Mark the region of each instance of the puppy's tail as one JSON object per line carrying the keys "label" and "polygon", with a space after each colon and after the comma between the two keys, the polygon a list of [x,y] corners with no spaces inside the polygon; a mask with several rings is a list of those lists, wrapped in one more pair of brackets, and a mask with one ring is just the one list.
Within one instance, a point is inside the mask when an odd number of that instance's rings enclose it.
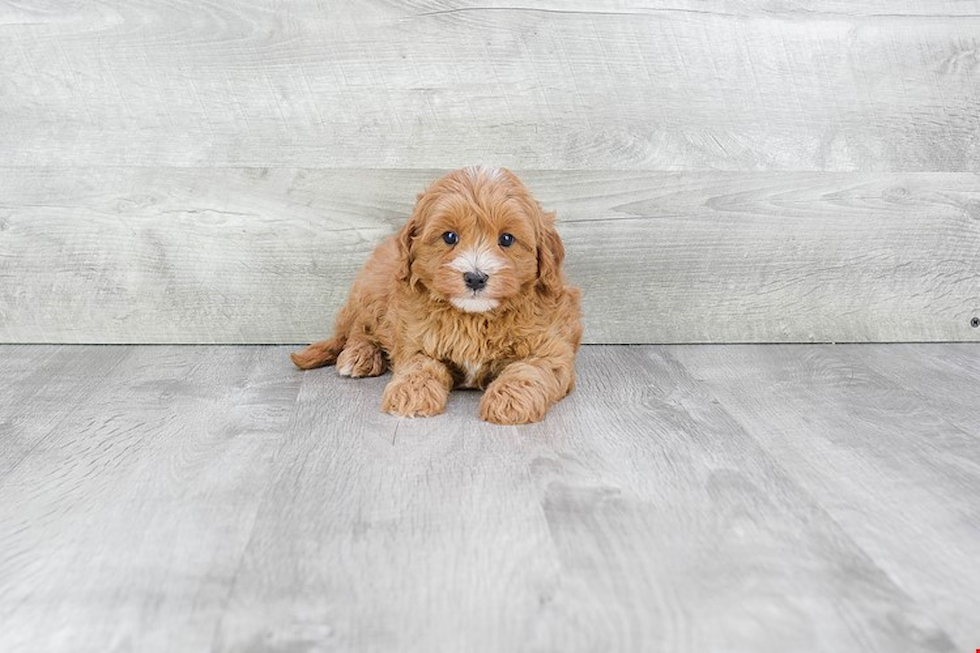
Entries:
{"label": "puppy's tail", "polygon": [[291,361],[299,368],[306,370],[334,364],[342,350],[345,343],[342,339],[334,338],[332,339],[316,342],[297,352],[290,354]]}
{"label": "puppy's tail", "polygon": [[305,370],[317,368],[334,364],[347,342],[358,313],[357,307],[349,299],[338,313],[335,323],[333,335],[331,339],[315,342],[303,349],[290,355],[292,362],[300,369]]}

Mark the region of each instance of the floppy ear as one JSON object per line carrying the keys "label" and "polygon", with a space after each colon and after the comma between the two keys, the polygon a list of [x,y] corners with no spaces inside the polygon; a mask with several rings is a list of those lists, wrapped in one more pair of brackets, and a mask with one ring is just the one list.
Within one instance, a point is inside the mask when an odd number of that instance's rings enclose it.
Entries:
{"label": "floppy ear", "polygon": [[562,242],[554,224],[554,213],[541,215],[537,251],[538,277],[538,289],[546,294],[558,295],[564,290],[564,280],[562,272],[562,265],[565,253]]}
{"label": "floppy ear", "polygon": [[414,247],[415,241],[422,229],[424,217],[430,209],[436,195],[431,190],[418,194],[416,204],[409,220],[396,235],[399,259],[397,281],[408,283],[412,290],[417,290],[419,279],[417,275],[413,274],[412,267],[415,256]]}
{"label": "floppy ear", "polygon": [[414,258],[413,248],[414,240],[417,234],[418,222],[414,214],[396,235],[396,239],[398,254],[397,279],[399,282],[410,283],[414,290],[415,283],[411,269]]}

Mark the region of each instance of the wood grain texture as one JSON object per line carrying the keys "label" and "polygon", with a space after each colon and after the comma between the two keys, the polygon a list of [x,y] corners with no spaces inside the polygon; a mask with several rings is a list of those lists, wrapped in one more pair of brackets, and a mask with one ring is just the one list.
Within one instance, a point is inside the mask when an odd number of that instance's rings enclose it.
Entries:
{"label": "wood grain texture", "polygon": [[[585,347],[579,360],[579,386],[540,425],[500,427],[478,422],[478,392],[454,392],[445,415],[427,420],[400,420],[377,412],[385,377],[354,381],[325,370],[303,373],[290,369],[283,347],[0,347],[0,375],[40,397],[48,391],[38,369],[47,365],[110,370],[90,394],[86,378],[49,380],[67,396],[25,435],[39,444],[0,480],[0,645],[3,652],[205,651],[245,653],[300,651],[729,651],[740,652],[961,651],[976,641],[977,520],[979,440],[946,417],[949,404],[926,385],[948,357],[954,378],[980,366],[980,346],[787,346]],[[897,384],[878,371],[890,359],[909,374]],[[1,404],[0,424],[20,409]]]}
{"label": "wood grain texture", "polygon": [[4,407],[0,424],[0,482],[43,442],[41,438],[57,427],[66,416],[63,406],[84,404],[126,359],[129,353],[125,348],[93,349],[97,354],[87,357],[79,355],[76,349],[55,346],[31,346],[27,347],[0,347],[0,406]]}
{"label": "wood grain texture", "polygon": [[[748,431],[788,474],[821,505],[830,517],[874,559],[877,568],[910,596],[933,607],[932,613],[961,649],[972,648],[980,632],[975,614],[980,614],[980,598],[970,589],[980,584],[980,506],[975,497],[980,488],[980,411],[973,397],[976,382],[954,383],[964,377],[956,361],[966,361],[977,370],[980,352],[976,346],[897,345],[885,347],[756,347],[678,348],[669,354],[684,364],[740,426]],[[903,369],[901,376],[878,371]],[[861,509],[875,504],[875,511]]]}
{"label": "wood grain texture", "polygon": [[[969,344],[940,346],[909,346],[901,349],[901,356],[878,351],[873,348],[859,349],[853,353],[855,363],[864,366],[893,383],[902,386],[906,392],[918,395],[918,401],[925,401],[943,415],[944,419],[966,433],[980,434],[980,413],[971,397],[963,392],[980,385],[980,369],[975,360],[975,347]],[[965,440],[966,446],[960,450],[965,452],[969,450],[969,441]]]}
{"label": "wood grain texture", "polygon": [[[682,173],[523,171],[523,175],[546,208],[557,210],[571,280],[583,288],[587,343],[980,340],[969,320],[980,313],[980,177],[974,174],[928,173],[879,174],[686,172]],[[35,170],[6,168],[0,176],[0,342],[299,343],[326,336],[354,275],[373,247],[405,221],[416,194],[441,171],[268,169],[44,168]]]}
{"label": "wood grain texture", "polygon": [[[29,409],[43,415],[9,434],[4,428],[1,450],[23,438],[35,443],[28,456],[0,479],[0,650],[8,652],[143,650],[148,651],[208,651],[215,622],[220,615],[268,479],[275,451],[281,444],[300,379],[284,373],[283,352],[272,356],[257,348],[61,348],[55,355],[69,374],[61,375],[50,362],[46,368],[12,367],[6,355],[20,348],[2,347],[4,380],[36,391],[22,406],[3,405],[0,424]],[[89,366],[93,376],[79,376],[75,371]],[[114,367],[114,374],[94,376],[108,366]],[[47,397],[63,389],[59,404]]]}
{"label": "wood grain texture", "polygon": [[0,96],[3,100],[0,147],[7,165],[263,166],[449,168],[481,162],[536,169],[654,169],[930,171],[966,172],[980,169],[980,40],[980,1],[892,2],[824,0],[803,5],[792,0],[647,0],[516,4],[502,0],[329,1],[302,0],[274,6],[249,1],[190,3],[175,0],[32,2],[0,2]]}

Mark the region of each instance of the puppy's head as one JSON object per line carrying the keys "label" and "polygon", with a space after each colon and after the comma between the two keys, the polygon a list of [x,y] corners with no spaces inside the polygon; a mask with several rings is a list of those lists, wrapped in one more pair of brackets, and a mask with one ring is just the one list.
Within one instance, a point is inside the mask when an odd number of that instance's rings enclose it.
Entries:
{"label": "puppy's head", "polygon": [[419,197],[411,218],[398,235],[401,277],[417,292],[427,292],[464,312],[481,313],[501,307],[525,293],[560,293],[563,287],[561,267],[565,252],[554,225],[554,216],[543,212],[521,181],[507,169],[470,167],[450,173],[436,181]]}

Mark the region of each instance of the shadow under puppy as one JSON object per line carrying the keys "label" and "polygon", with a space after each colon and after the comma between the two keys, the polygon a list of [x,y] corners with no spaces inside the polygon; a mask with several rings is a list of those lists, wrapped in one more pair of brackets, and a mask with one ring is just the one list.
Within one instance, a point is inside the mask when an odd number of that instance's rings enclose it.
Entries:
{"label": "shadow under puppy", "polygon": [[384,392],[381,410],[409,418],[443,413],[451,388],[484,388],[480,409],[481,419],[505,425],[541,421],[550,406],[568,394],[574,386],[574,360],[581,340],[580,291],[567,285],[562,267],[565,251],[554,225],[554,214],[544,213],[520,180],[507,169],[471,167],[446,174],[419,196],[411,217],[398,233],[379,245],[355,279],[349,298],[337,316],[333,339],[314,343],[290,357],[301,370],[336,364],[339,374],[352,377],[378,376],[390,365],[394,373]]}

